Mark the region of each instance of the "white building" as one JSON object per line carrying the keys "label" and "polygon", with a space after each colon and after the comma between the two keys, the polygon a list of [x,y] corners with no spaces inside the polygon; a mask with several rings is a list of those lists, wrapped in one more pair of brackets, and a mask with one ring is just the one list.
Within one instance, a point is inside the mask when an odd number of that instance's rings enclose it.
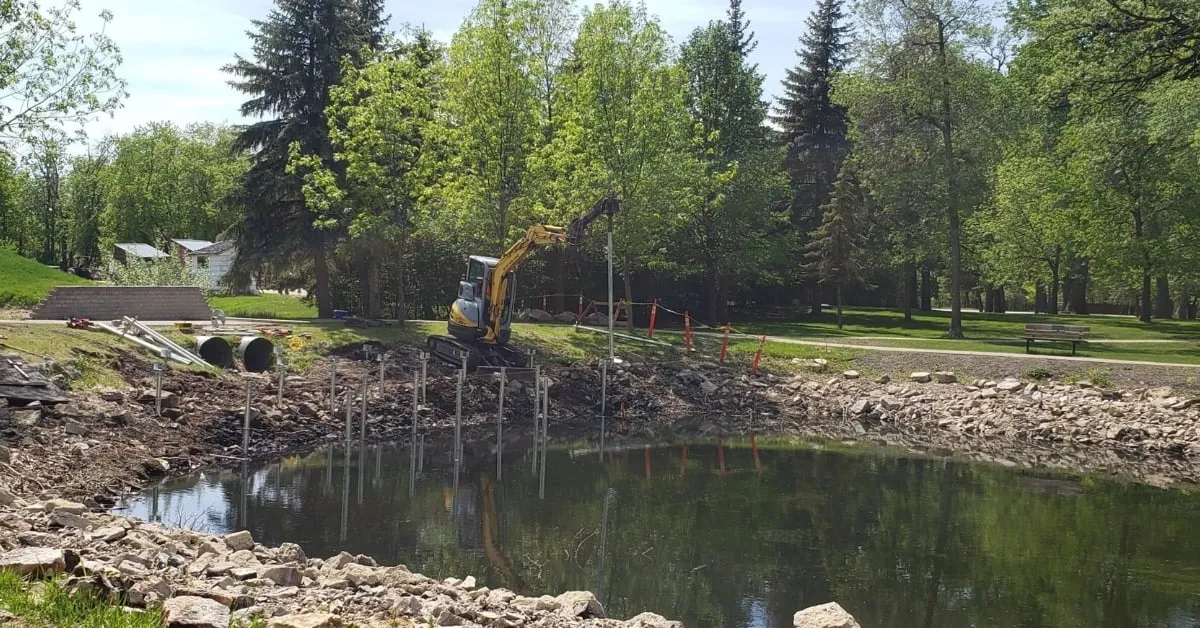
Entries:
{"label": "white building", "polygon": [[[195,273],[207,273],[211,288],[219,290],[223,287],[223,280],[233,264],[237,251],[234,240],[224,240],[203,248],[188,252],[186,256],[188,269]],[[257,287],[252,276],[248,285],[245,290],[235,289],[235,292],[247,291],[252,294],[257,294]]]}

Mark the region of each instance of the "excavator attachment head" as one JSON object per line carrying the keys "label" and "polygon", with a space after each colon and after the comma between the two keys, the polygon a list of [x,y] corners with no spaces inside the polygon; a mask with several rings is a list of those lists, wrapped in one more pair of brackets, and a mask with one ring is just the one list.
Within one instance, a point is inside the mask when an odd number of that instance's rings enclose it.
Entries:
{"label": "excavator attachment head", "polygon": [[610,192],[602,198],[585,214],[572,221],[568,228],[567,237],[567,245],[574,247],[582,246],[588,228],[591,223],[602,216],[611,217],[620,210],[620,201]]}

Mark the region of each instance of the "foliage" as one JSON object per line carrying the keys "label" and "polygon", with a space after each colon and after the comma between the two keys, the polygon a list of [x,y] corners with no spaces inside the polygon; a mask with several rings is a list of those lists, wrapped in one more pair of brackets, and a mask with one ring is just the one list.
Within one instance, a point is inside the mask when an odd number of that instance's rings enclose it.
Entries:
{"label": "foliage", "polygon": [[106,10],[99,15],[104,25],[99,32],[81,34],[74,21],[74,13],[80,9],[80,0],[67,0],[45,8],[38,0],[6,0],[0,3],[0,105],[0,148],[3,142],[33,137],[49,128],[59,128],[68,123],[84,121],[97,113],[110,112],[117,108],[125,95],[125,81],[115,74],[121,58],[119,48],[103,31],[113,16]]}
{"label": "foliage", "polygon": [[844,291],[848,284],[860,276],[858,250],[862,245],[861,230],[859,216],[864,214],[867,200],[853,171],[847,168],[842,170],[830,200],[825,207],[821,224],[813,235],[808,248],[808,257],[815,276],[821,281],[833,284],[836,290],[836,302],[839,330],[843,325]]}
{"label": "foliage", "polygon": [[105,603],[89,596],[72,594],[63,587],[61,581],[50,581],[35,592],[33,584],[25,581],[14,572],[0,569],[0,612],[7,612],[14,615],[19,625],[37,625],[76,626],[92,628],[157,628],[163,621],[162,612],[152,611],[129,613],[118,604]]}
{"label": "foliage", "polygon": [[196,286],[207,291],[214,290],[208,272],[195,272],[177,257],[171,256],[154,260],[145,260],[131,257],[123,263],[115,261],[111,256],[106,254],[103,259],[104,274],[112,284],[120,286]]}

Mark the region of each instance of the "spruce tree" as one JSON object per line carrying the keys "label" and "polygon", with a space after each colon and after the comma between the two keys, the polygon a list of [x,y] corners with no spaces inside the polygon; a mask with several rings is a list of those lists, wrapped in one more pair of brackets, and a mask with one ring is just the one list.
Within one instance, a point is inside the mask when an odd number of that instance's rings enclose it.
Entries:
{"label": "spruce tree", "polygon": [[740,58],[744,59],[756,48],[757,44],[754,33],[749,30],[750,23],[746,18],[741,6],[741,0],[730,0],[726,23],[730,36],[732,49]]}
{"label": "spruce tree", "polygon": [[829,202],[825,205],[821,222],[807,248],[807,266],[820,282],[833,285],[836,293],[837,325],[840,330],[843,326],[844,293],[848,284],[857,278],[857,252],[860,247],[859,214],[865,203],[865,195],[854,173],[846,168],[836,183]]}
{"label": "spruce tree", "polygon": [[[772,119],[782,130],[788,147],[786,166],[791,183],[792,195],[789,211],[792,226],[801,232],[801,240],[816,227],[821,217],[821,207],[828,201],[840,168],[850,148],[847,138],[847,116],[844,108],[831,100],[832,79],[844,66],[848,27],[843,26],[843,0],[821,0],[807,21],[808,32],[801,38],[800,62],[798,66],[788,70],[783,81],[784,95],[779,97]],[[820,293],[807,277],[813,314],[820,312]]]}
{"label": "spruce tree", "polygon": [[235,269],[240,275],[265,266],[312,264],[319,316],[332,317],[333,307],[329,290],[328,251],[337,234],[323,229],[317,214],[305,204],[299,175],[287,172],[288,152],[294,143],[302,153],[320,155],[336,173],[341,167],[334,162],[325,111],[329,103],[329,89],[340,81],[343,60],[361,63],[362,52],[381,45],[386,21],[380,0],[278,0],[266,19],[254,21],[250,33],[253,59],[238,57],[223,69],[236,77],[229,84],[250,97],[241,107],[242,115],[260,120],[243,128],[235,142],[234,150],[249,150],[254,157],[232,201],[244,210],[244,221],[237,227],[238,257]]}

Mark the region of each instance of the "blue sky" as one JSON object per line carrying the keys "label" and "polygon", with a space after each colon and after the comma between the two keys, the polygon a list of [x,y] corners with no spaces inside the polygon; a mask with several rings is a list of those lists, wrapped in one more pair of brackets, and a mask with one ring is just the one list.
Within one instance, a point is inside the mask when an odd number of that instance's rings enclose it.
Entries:
{"label": "blue sky", "polygon": [[[104,116],[87,126],[90,137],[127,132],[140,124],[155,121],[173,121],[182,124],[199,121],[244,122],[237,110],[244,97],[224,84],[229,77],[219,70],[235,53],[248,54],[249,44],[245,33],[252,19],[264,17],[273,3],[269,0],[81,0],[80,28],[97,28],[100,22],[95,17],[105,8],[115,16],[107,31],[122,49],[124,60],[120,73],[128,82],[129,99],[112,117]],[[776,94],[785,69],[796,64],[795,49],[815,0],[742,0],[759,42],[752,58],[766,76],[765,89],[768,95]],[[388,0],[387,5],[393,28],[405,23],[423,25],[444,41],[449,39],[476,0],[437,0],[429,4]],[[723,0],[645,0],[650,13],[655,14],[678,44],[696,27],[723,16],[727,5]]]}

